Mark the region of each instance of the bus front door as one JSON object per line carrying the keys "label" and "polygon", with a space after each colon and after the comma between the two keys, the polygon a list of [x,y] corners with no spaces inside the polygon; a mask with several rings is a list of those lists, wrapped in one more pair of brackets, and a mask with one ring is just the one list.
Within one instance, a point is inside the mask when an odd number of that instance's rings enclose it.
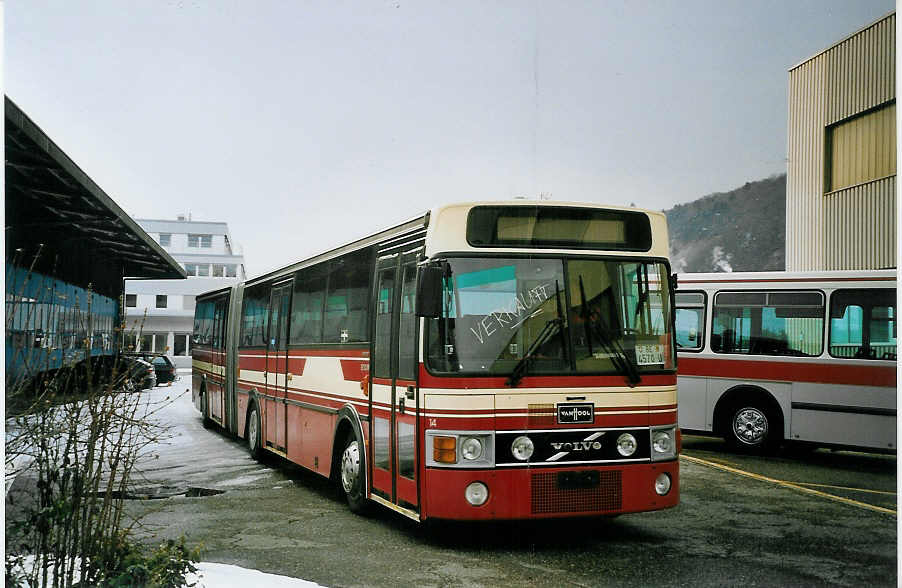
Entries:
{"label": "bus front door", "polygon": [[414,513],[419,511],[418,477],[418,425],[419,397],[417,383],[418,354],[417,349],[417,322],[414,305],[416,286],[416,265],[413,255],[396,256],[379,260],[376,273],[375,310],[374,315],[375,325],[371,367],[370,422],[371,454],[368,461],[371,466],[371,489],[373,494],[397,506]]}

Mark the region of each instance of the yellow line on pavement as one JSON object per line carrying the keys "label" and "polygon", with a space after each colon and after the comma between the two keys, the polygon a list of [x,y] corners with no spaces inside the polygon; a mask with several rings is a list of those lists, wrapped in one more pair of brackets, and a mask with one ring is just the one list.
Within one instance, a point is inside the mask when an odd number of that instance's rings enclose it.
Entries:
{"label": "yellow line on pavement", "polygon": [[891,496],[896,496],[896,492],[884,491],[851,487],[838,486],[834,485],[799,482],[794,482],[797,484],[804,486],[828,488],[851,491],[884,495]]}
{"label": "yellow line on pavement", "polygon": [[709,461],[681,454],[680,458],[690,462],[703,465],[761,481],[772,483],[826,499],[886,514],[897,515],[896,511],[854,500],[830,494],[802,486],[798,484],[776,479],[739,469]]}

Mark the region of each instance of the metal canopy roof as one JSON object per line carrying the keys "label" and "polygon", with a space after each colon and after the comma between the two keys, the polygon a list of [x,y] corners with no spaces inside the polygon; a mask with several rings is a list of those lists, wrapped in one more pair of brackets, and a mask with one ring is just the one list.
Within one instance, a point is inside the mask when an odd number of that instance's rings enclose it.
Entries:
{"label": "metal canopy roof", "polygon": [[117,297],[123,290],[122,279],[126,277],[152,279],[187,278],[184,269],[98,186],[20,109],[7,96],[5,100],[6,210],[6,255],[8,264],[30,267],[37,271],[83,287],[91,284],[97,293]]}

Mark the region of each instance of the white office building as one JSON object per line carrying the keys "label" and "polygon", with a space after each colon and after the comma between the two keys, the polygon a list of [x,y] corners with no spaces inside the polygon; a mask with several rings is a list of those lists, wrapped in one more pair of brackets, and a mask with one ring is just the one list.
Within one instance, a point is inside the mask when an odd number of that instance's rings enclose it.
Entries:
{"label": "white office building", "polygon": [[226,223],[195,221],[181,215],[175,220],[134,219],[138,224],[152,237],[186,270],[188,280],[127,280],[125,285],[127,332],[125,338],[127,348],[164,353],[169,356],[178,368],[191,367],[190,348],[190,335],[192,331],[196,295],[226,286],[246,278],[243,255],[236,251]]}

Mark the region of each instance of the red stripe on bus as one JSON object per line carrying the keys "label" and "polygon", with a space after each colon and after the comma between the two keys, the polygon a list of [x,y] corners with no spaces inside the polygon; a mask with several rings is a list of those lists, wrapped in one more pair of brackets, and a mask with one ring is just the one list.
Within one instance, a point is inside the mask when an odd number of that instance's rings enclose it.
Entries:
{"label": "red stripe on bus", "polygon": [[[553,407],[539,413],[530,413],[526,407],[496,411],[492,409],[480,409],[468,410],[463,408],[459,409],[437,409],[425,407],[422,411],[439,416],[450,415],[494,415],[498,418],[540,418],[549,417],[554,418],[555,414]],[[642,406],[595,406],[595,415],[607,415],[611,413],[625,412],[638,413],[647,413],[651,411],[676,411],[677,405],[644,405]]]}
{"label": "red stripe on bus", "polygon": [[[625,376],[620,375],[606,376],[584,375],[569,375],[565,376],[525,376],[520,382],[517,388],[555,388],[559,389],[597,387],[601,388],[622,387],[627,385]],[[421,364],[420,373],[420,386],[424,388],[465,389],[501,389],[508,388],[506,382],[508,377],[477,377],[459,376],[439,377],[429,374]],[[664,374],[662,375],[643,375],[640,384],[635,388],[639,389],[649,386],[676,386],[676,374]]]}
{"label": "red stripe on bus", "polygon": [[266,359],[265,355],[261,357],[256,357],[240,356],[238,363],[240,369],[243,369],[262,372],[266,371]]}
{"label": "red stripe on bus", "polygon": [[303,376],[307,361],[307,359],[299,357],[289,356],[288,361],[288,372],[297,377]]}
{"label": "red stripe on bus", "polygon": [[293,356],[310,357],[330,357],[369,358],[369,349],[335,349],[297,349],[289,351],[289,355]]}
{"label": "red stripe on bus", "polygon": [[679,376],[694,376],[717,377],[735,379],[815,383],[842,385],[896,387],[896,367],[853,364],[813,363],[749,360],[729,360],[681,357],[679,361]]}
{"label": "red stripe on bus", "polygon": [[344,359],[340,360],[343,377],[345,381],[353,381],[360,382],[363,378],[363,376],[369,373],[369,363],[368,359],[360,358],[362,359]]}

